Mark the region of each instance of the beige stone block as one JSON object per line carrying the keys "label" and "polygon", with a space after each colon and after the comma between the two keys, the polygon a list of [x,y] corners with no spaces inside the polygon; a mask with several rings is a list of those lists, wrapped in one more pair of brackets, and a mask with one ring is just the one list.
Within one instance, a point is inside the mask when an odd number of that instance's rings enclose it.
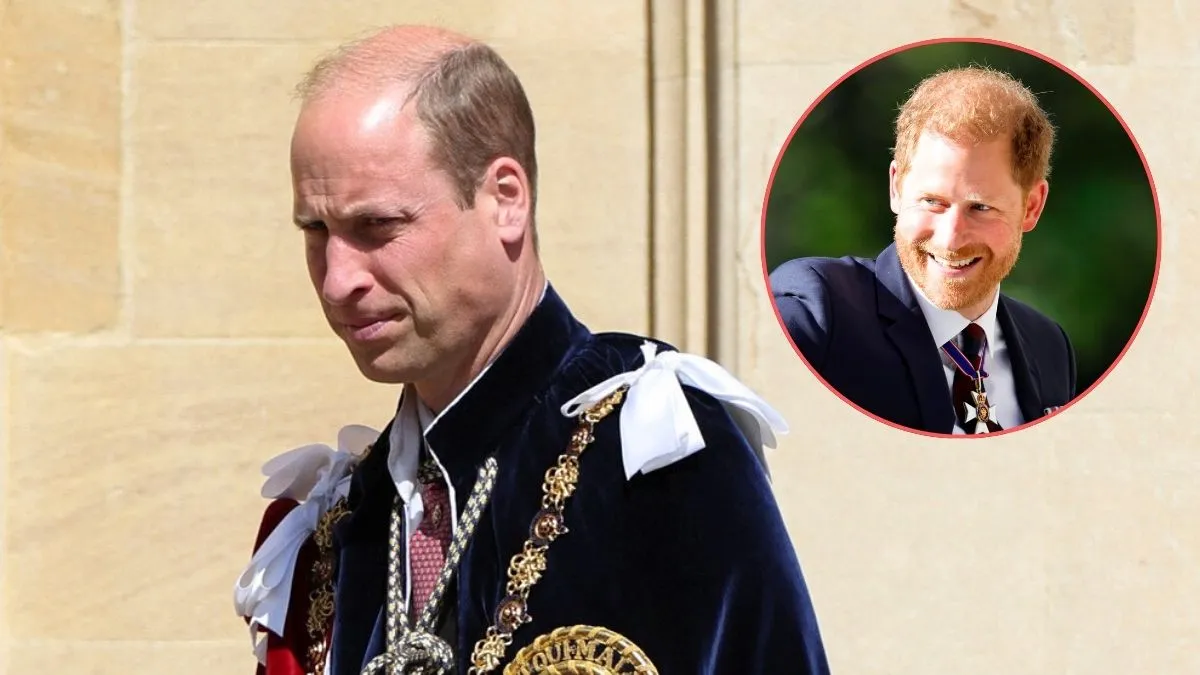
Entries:
{"label": "beige stone block", "polygon": [[121,304],[121,266],[118,247],[119,211],[118,180],[116,174],[72,169],[59,164],[12,154],[0,166],[0,199],[5,227],[0,232],[0,255],[3,265],[0,295],[4,295],[5,325],[12,331],[65,331],[90,332],[114,325]]}
{"label": "beige stone block", "polygon": [[537,60],[535,53],[522,48],[513,50],[537,120],[539,168],[538,226],[543,261],[549,278],[579,317],[595,330],[647,331],[649,327],[649,156],[646,78],[646,63],[641,52],[619,59],[580,56]]}
{"label": "beige stone block", "polygon": [[[773,169],[796,124],[834,82],[856,65],[848,62],[814,65],[768,64],[745,67],[737,77],[739,112],[737,123],[737,190],[731,197],[737,204],[737,231],[734,250],[729,252],[727,262],[737,280],[737,321],[738,342],[748,345],[741,352],[767,349],[776,355],[773,364],[789,358],[795,361],[796,368],[767,366],[763,375],[775,382],[783,379],[806,382],[798,389],[780,388],[788,393],[803,391],[809,381],[823,388],[795,353],[776,320],[763,265],[762,215]],[[759,359],[750,356],[751,363],[762,363]]]}
{"label": "beige stone block", "polygon": [[109,326],[116,320],[120,299],[120,263],[118,258],[121,88],[121,39],[118,7],[115,3],[80,0],[58,3],[12,0],[0,16],[3,74],[0,84],[0,224],[0,305],[4,306],[3,325],[17,331],[90,331]]}
{"label": "beige stone block", "polygon": [[1197,38],[1195,26],[1200,26],[1200,4],[1193,0],[1143,0],[1135,3],[1134,18],[1135,60],[1138,65],[1172,66],[1190,65],[1194,66],[1200,64],[1200,42]]}
{"label": "beige stone block", "polygon": [[737,367],[739,374],[753,379],[787,400],[804,400],[806,406],[819,406],[811,414],[831,415],[852,424],[859,413],[850,410],[853,416],[841,417],[846,406],[820,383],[795,352],[777,320],[764,274],[762,248],[762,212],[773,168],[795,125],[829,86],[854,65],[848,62],[815,65],[777,64],[746,66],[737,78],[739,109],[737,128],[736,190],[726,197],[736,203],[736,236],[733,250],[725,252],[724,262],[736,277],[736,314],[739,320],[726,329],[736,333],[738,347]]}
{"label": "beige stone block", "polygon": [[[0,331],[6,324],[6,294],[0,286]],[[6,210],[3,205],[5,200],[0,196],[0,245],[5,239],[5,226]],[[8,265],[3,258],[3,247],[0,246],[0,282],[2,282],[8,274]],[[6,157],[6,135],[3,131],[3,127],[0,123],[0,158]],[[4,87],[0,84],[0,120],[6,107],[6,98],[8,94]],[[6,16],[7,3],[0,3],[0,32],[6,24]],[[4,53],[0,48],[0,59],[3,59]],[[0,181],[0,190],[2,190],[5,183]],[[0,159],[0,170],[3,166],[3,160]],[[0,631],[0,637],[4,633]]]}
{"label": "beige stone block", "polygon": [[[778,368],[779,361],[775,361],[762,376],[776,382],[798,378],[796,386],[803,388],[813,378],[800,361],[790,350],[790,344],[777,327],[763,270],[762,239],[762,211],[772,171],[780,153],[797,123],[830,85],[855,65],[849,61],[816,65],[790,64],[755,64],[742,67],[736,78],[736,120],[731,131],[736,137],[733,147],[736,159],[732,172],[736,177],[721,198],[734,205],[734,216],[728,226],[736,229],[735,235],[726,239],[728,248],[720,250],[722,273],[734,276],[730,301],[735,305],[731,314],[738,319],[724,322],[725,330],[735,337],[722,339],[736,345],[735,354],[726,365],[745,376],[758,377],[762,360],[757,353],[764,348],[763,339],[788,350],[783,356],[790,366]],[[801,389],[780,387],[787,397],[798,395]],[[760,333],[760,324],[768,328]],[[798,370],[790,367],[793,360]]]}
{"label": "beige stone block", "polygon": [[[6,298],[6,293],[0,288],[0,327],[6,326],[6,307],[7,303]],[[2,262],[3,253],[0,250],[0,280],[3,280],[7,274],[5,268],[8,264]],[[0,243],[5,240],[3,213],[0,209]],[[2,139],[0,139],[0,154],[3,150]]]}
{"label": "beige stone block", "polygon": [[978,440],[939,441],[892,429],[865,418],[847,423],[841,415],[825,416],[824,405],[814,411],[800,402],[782,407],[794,427],[787,447],[773,455],[774,484],[808,582],[833,670],[878,675],[913,672],[964,673],[1051,673],[1046,667],[1046,586],[1055,582],[1045,574],[1045,453],[1012,437]]}
{"label": "beige stone block", "polygon": [[[0,329],[0,495],[8,495],[9,473],[9,451],[10,421],[8,396],[10,380],[9,373],[7,340],[4,336],[4,332]],[[7,662],[7,652],[9,644],[8,599],[4,581],[7,570],[6,556],[2,552],[3,543],[0,543],[0,673],[9,672],[4,666]],[[9,542],[7,534],[8,507],[0,498],[0,513],[5,514],[0,519],[0,542]],[[0,14],[4,11],[0,5]]]}
{"label": "beige stone block", "polygon": [[110,642],[92,642],[68,639],[51,641],[35,640],[20,640],[11,646],[7,675],[39,675],[45,673],[71,673],[77,675],[158,675],[166,673],[173,675],[208,675],[212,673],[253,673],[254,657],[249,652],[248,636],[245,643],[232,641],[170,642],[144,642],[132,641]]}
{"label": "beige stone block", "polygon": [[159,40],[187,39],[284,40],[341,39],[394,22],[443,24],[459,30],[481,29],[493,23],[499,8],[488,2],[458,2],[449,7],[444,3],[426,3],[415,0],[357,0],[351,4],[324,0],[300,0],[291,4],[259,3],[250,6],[228,0],[220,0],[201,6],[176,0],[152,0],[139,3],[135,20],[136,33],[140,39]]}
{"label": "beige stone block", "polygon": [[[963,0],[952,0],[956,9],[973,8],[959,14],[961,23],[955,24],[961,33],[1004,39],[1041,52],[1069,66],[1078,63],[1120,65],[1132,63],[1134,56],[1135,0],[1045,0],[1032,6],[1024,0],[1007,0],[1001,3],[967,2]],[[982,17],[991,11],[996,18],[995,26],[982,26]]]}
{"label": "beige stone block", "polygon": [[783,406],[790,420],[808,419],[773,456],[775,487],[803,563],[834,667],[867,674],[916,671],[1064,673],[1193,672],[1200,664],[1190,642],[1198,627],[1191,601],[1200,591],[1193,574],[1198,543],[1191,516],[1198,506],[1197,465],[1190,451],[1198,439],[1187,414],[1143,410],[1094,414],[1077,406],[1048,422],[1015,434],[984,440],[933,440],[877,426],[836,424],[817,411],[802,417],[800,404]]}
{"label": "beige stone block", "polygon": [[711,315],[713,278],[708,263],[714,246],[720,246],[720,227],[714,238],[712,199],[714,173],[720,178],[721,170],[710,170],[711,158],[722,153],[721,143],[710,143],[714,134],[730,143],[732,135],[712,126],[712,119],[722,120],[721,101],[714,99],[708,86],[710,63],[722,61],[722,34],[707,31],[707,20],[720,21],[720,16],[710,17],[711,8],[700,0],[681,2],[665,0],[649,2],[652,138],[652,256],[652,330],[656,336],[687,352],[713,353],[708,327],[721,319]]}
{"label": "beige stone block", "polygon": [[360,422],[381,430],[393,412],[398,391],[362,380],[342,344],[331,341],[300,341],[287,343],[211,344],[207,343],[130,346],[77,346],[32,343],[10,344],[10,472],[4,501],[8,535],[4,547],[6,612],[12,637],[21,640],[69,637],[73,640],[238,640],[246,633],[232,606],[232,584],[248,560],[265,501],[259,496],[261,464],[271,456],[309,442],[335,443],[340,426]]}
{"label": "beige stone block", "polygon": [[1200,506],[1200,466],[1194,454],[1200,438],[1193,413],[1164,406],[1161,411],[1110,412],[1100,416],[1072,414],[1045,426],[1048,453],[1046,507],[1047,630],[1043,639],[1054,648],[1047,673],[1200,673],[1200,656],[1193,641],[1200,628],[1200,618],[1195,611],[1195,599],[1200,596],[1200,580],[1195,573],[1200,540],[1194,517]]}
{"label": "beige stone block", "polygon": [[35,0],[10,0],[1,15],[0,35],[3,39],[5,125],[9,150],[40,158],[53,158],[76,169],[112,165],[119,150],[121,39],[119,10],[114,3],[101,0],[71,0],[49,4]]}
{"label": "beige stone block", "polygon": [[1161,261],[1152,307],[1132,346],[1111,374],[1084,400],[1101,410],[1165,410],[1171,395],[1180,395],[1192,387],[1193,375],[1200,367],[1200,358],[1190,350],[1178,348],[1180,337],[1200,328],[1200,314],[1188,299],[1188,291],[1200,284],[1200,269],[1191,262],[1200,246],[1200,200],[1193,189],[1200,177],[1193,158],[1200,154],[1200,143],[1188,122],[1200,114],[1200,70],[1180,67],[1137,67],[1081,68],[1080,73],[1118,110],[1145,155],[1157,192],[1162,226]]}
{"label": "beige stone block", "polygon": [[[1200,109],[1200,69],[1183,66],[1142,66],[1114,67],[1079,65],[1073,69],[1110,104],[1125,123],[1144,154],[1159,194],[1163,216],[1163,225],[1168,237],[1179,229],[1174,221],[1186,208],[1197,204],[1190,188],[1200,177],[1200,173],[1190,158],[1200,151],[1200,139],[1192,131],[1191,121]],[[1169,208],[1180,209],[1173,213],[1168,212]]]}
{"label": "beige stone block", "polygon": [[292,203],[288,151],[296,109],[290,98],[292,87],[320,49],[317,45],[170,45],[143,45],[134,50],[134,99],[129,148],[133,177],[130,207],[136,255],[133,325],[136,335],[154,336],[329,336],[305,268],[302,236],[291,223]]}
{"label": "beige stone block", "polygon": [[787,0],[744,0],[736,5],[738,32],[736,61],[742,66],[773,64],[815,64],[846,61],[856,64],[877,54],[913,41],[953,34],[954,21],[945,6],[933,8],[943,3],[926,2],[926,11],[914,8],[913,4],[856,2],[849,3],[826,0],[801,5]]}
{"label": "beige stone block", "polygon": [[[832,84],[857,65],[849,61],[816,65],[778,64],[746,66],[737,79],[739,106],[737,137],[738,188],[736,196],[738,205],[739,255],[750,255],[747,265],[757,265],[761,277],[761,222],[763,205],[772,171],[780,153],[797,123]],[[879,173],[886,177],[886,166]]]}
{"label": "beige stone block", "polygon": [[871,674],[914,671],[1063,673],[1190,672],[1198,665],[1189,641],[1198,626],[1189,604],[1199,591],[1192,572],[1198,542],[1189,521],[1200,497],[1195,488],[1198,466],[1192,456],[1197,434],[1186,411],[1168,411],[1161,402],[1180,399],[1193,375],[1168,376],[1159,371],[1158,406],[1097,411],[1090,399],[1046,422],[1014,434],[982,440],[936,440],[894,430],[851,411],[808,378],[806,368],[781,361],[785,349],[769,339],[747,381],[781,409],[793,430],[770,456],[776,492],[805,569],[834,667]]}
{"label": "beige stone block", "polygon": [[986,37],[1013,42],[1061,60],[1084,60],[1091,63],[1127,63],[1132,59],[1133,31],[1133,0],[1055,0],[980,2],[973,0],[942,0],[900,4],[825,2],[806,4],[803,9],[788,0],[749,0],[739,5],[739,62],[747,64],[776,63],[821,63],[838,60],[864,61],[880,53],[916,41],[946,37]]}
{"label": "beige stone block", "polygon": [[1168,309],[1168,305],[1176,305],[1163,293],[1159,293],[1154,306],[1132,343],[1128,346],[1124,354],[1101,380],[1087,393],[1082,392],[1072,407],[1084,412],[1102,415],[1115,412],[1160,412],[1170,408],[1164,402],[1181,395],[1190,387],[1189,382],[1200,365],[1193,356],[1177,349],[1179,343],[1178,336],[1192,329],[1187,322],[1197,322],[1194,313],[1181,315]]}
{"label": "beige stone block", "polygon": [[299,0],[288,4],[260,3],[249,5],[231,0],[215,0],[202,6],[171,0],[154,0],[138,3],[135,22],[137,37],[145,39],[331,40],[340,41],[386,25],[398,23],[438,25],[492,41],[537,45],[544,54],[576,51],[582,46],[600,43],[624,44],[626,30],[638,31],[645,20],[645,8],[639,3],[595,3],[584,0],[535,0],[523,3],[518,11],[483,0],[460,0],[432,3],[415,0],[357,0],[351,4],[326,0]]}
{"label": "beige stone block", "polygon": [[[1052,672],[1044,669],[1044,584],[1043,532],[1027,525],[1043,519],[1044,464],[1036,441],[1017,435],[979,442],[973,439],[937,440],[897,430],[855,410],[817,380],[783,337],[769,303],[743,298],[751,337],[745,341],[746,382],[780,410],[792,429],[769,456],[777,496],[805,570],[834,668],[864,673],[929,672]],[[1035,553],[1014,558],[1015,548]]]}

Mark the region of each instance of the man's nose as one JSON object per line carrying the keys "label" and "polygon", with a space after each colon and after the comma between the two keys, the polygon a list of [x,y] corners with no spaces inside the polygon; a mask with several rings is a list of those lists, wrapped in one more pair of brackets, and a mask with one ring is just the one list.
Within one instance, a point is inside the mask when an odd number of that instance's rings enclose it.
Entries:
{"label": "man's nose", "polygon": [[966,216],[966,212],[959,205],[953,205],[945,211],[935,216],[933,235],[930,239],[934,246],[943,251],[955,251],[961,249],[969,243],[970,230],[971,224]]}
{"label": "man's nose", "polygon": [[327,239],[324,252],[325,272],[321,290],[323,298],[332,305],[339,305],[349,303],[368,289],[371,283],[371,278],[368,267],[368,256],[341,238],[332,236]]}

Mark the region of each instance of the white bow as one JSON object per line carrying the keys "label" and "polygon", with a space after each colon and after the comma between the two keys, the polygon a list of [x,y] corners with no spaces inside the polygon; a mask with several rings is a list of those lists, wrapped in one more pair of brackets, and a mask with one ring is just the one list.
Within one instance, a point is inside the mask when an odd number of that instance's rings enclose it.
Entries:
{"label": "white bow", "polygon": [[645,341],[641,348],[645,362],[640,368],[617,375],[583,392],[562,406],[561,413],[569,418],[605,399],[624,384],[629,386],[620,414],[620,429],[623,458],[627,480],[640,471],[645,474],[684,458],[705,447],[705,442],[680,383],[699,389],[720,400],[751,443],[774,448],[776,443],[775,433],[786,434],[789,428],[781,415],[718,364],[702,357],[673,351],[658,354],[655,343]]}
{"label": "white bow", "polygon": [[260,626],[278,635],[283,634],[297,556],[302,545],[315,530],[320,519],[335,502],[348,493],[351,469],[361,458],[363,450],[378,438],[379,432],[363,425],[349,425],[339,430],[337,451],[324,444],[312,444],[293,449],[271,459],[262,466],[262,473],[268,477],[262,488],[262,496],[269,499],[286,498],[302,502],[284,517],[255,553],[234,586],[234,604],[238,615],[249,619],[249,628],[253,650],[260,663],[266,663],[266,637],[260,633]]}

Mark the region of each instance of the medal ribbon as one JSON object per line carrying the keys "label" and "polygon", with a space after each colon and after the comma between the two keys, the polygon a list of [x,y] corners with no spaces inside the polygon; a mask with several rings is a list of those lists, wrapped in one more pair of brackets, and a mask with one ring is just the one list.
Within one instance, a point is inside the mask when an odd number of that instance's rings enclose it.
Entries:
{"label": "medal ribbon", "polygon": [[988,377],[987,372],[983,370],[985,352],[981,350],[980,359],[980,368],[977,370],[966,356],[953,341],[949,341],[942,346],[942,350],[948,355],[958,368],[962,372],[970,379],[980,384],[984,378]]}

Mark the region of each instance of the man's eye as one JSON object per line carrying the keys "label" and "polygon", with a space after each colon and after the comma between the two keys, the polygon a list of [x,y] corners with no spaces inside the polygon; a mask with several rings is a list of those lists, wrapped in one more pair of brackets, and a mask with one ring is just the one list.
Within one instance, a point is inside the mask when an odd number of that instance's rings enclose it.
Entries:
{"label": "man's eye", "polygon": [[988,211],[993,210],[991,206],[984,204],[976,204],[972,206],[975,210],[982,211]]}
{"label": "man's eye", "polygon": [[306,232],[319,232],[327,230],[324,221],[314,221],[312,222],[306,222],[296,223],[296,227],[300,230]]}
{"label": "man's eye", "polygon": [[379,227],[387,227],[407,224],[413,221],[414,217],[406,212],[397,215],[382,217],[368,217],[363,219],[363,224],[370,228]]}

